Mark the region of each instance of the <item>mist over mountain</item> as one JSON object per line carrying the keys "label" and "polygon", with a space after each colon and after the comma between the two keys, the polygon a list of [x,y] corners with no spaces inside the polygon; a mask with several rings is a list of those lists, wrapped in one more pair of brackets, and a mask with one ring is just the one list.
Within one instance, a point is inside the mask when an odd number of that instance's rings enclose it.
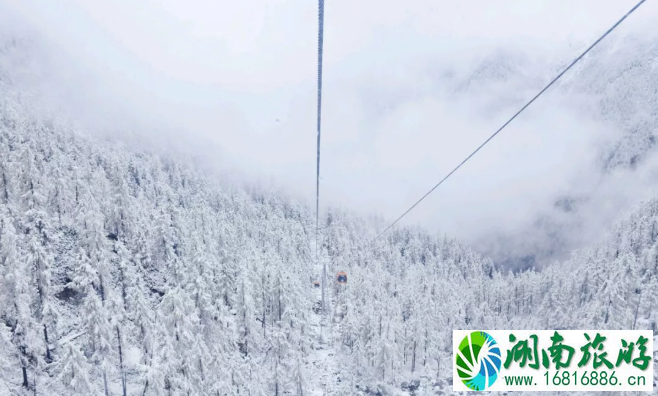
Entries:
{"label": "mist over mountain", "polygon": [[[533,49],[531,38],[477,47],[482,51],[460,52],[458,43],[444,43],[455,58],[408,48],[370,53],[342,47],[356,67],[334,58],[335,74],[328,73],[326,127],[318,256],[315,251],[315,215],[310,193],[314,175],[313,90],[278,63],[275,68],[292,81],[241,81],[254,91],[197,81],[188,85],[161,70],[142,75],[138,66],[89,55],[107,52],[96,35],[82,50],[69,47],[22,19],[18,10],[0,3],[0,41],[0,395],[336,395],[409,394],[409,383],[422,395],[451,394],[451,329],[656,329],[658,306],[658,158],[655,154],[658,125],[658,38],[651,15],[609,37],[483,152],[396,227],[373,243],[374,236],[538,91],[589,42],[581,35],[561,46],[543,40]],[[317,282],[328,267],[328,316],[319,315]],[[339,270],[349,274],[346,285],[330,281]],[[387,48],[396,35],[390,34],[371,45]],[[179,70],[187,79],[202,78],[206,64],[199,64],[196,77]],[[227,57],[224,73],[237,60]],[[266,14],[287,11],[273,6]],[[383,61],[374,69],[367,60]]]}
{"label": "mist over mountain", "polygon": [[[308,202],[314,202],[315,144],[314,40],[296,32],[311,30],[312,8],[275,5],[249,15],[236,11],[232,28],[215,26],[200,15],[210,4],[192,3],[188,9],[138,8],[120,1],[104,13],[76,0],[64,5],[68,13],[49,12],[49,4],[34,13],[19,4],[3,4],[3,37],[24,43],[8,66],[16,83],[25,80],[21,90],[34,92],[33,99],[96,136],[187,158],[211,172],[240,175],[242,179],[278,186]],[[329,20],[323,126],[322,202],[395,219],[494,131],[604,31],[628,5],[617,2],[592,2],[601,11],[595,20],[582,9],[568,10],[539,2],[530,8],[508,1],[517,14],[505,28],[492,16],[497,12],[484,2],[481,15],[463,14],[461,7],[440,12],[428,2],[413,3],[413,12],[397,13],[393,4],[382,5],[369,24],[352,24],[353,5],[337,3]],[[618,216],[619,208],[628,208],[651,196],[658,176],[658,163],[648,152],[655,150],[658,95],[656,77],[657,58],[656,6],[649,2],[604,40],[598,46],[452,178],[403,220],[404,225],[417,225],[459,238],[503,267],[518,269],[538,266],[569,257],[571,251],[595,242]],[[121,30],[114,24],[117,10],[136,16]],[[284,56],[277,56],[274,36],[291,45]],[[150,14],[151,29],[139,29],[137,18]],[[265,19],[269,23],[248,34],[239,26],[255,26]],[[291,31],[286,18],[300,25]],[[560,29],[551,18],[569,26]],[[148,50],[140,50],[139,43],[149,43]],[[249,76],[240,71],[258,67]],[[249,59],[269,59],[257,65]],[[342,19],[344,28],[331,27]],[[156,32],[172,41],[158,40]]]}
{"label": "mist over mountain", "polygon": [[[559,105],[578,115],[586,128],[590,122],[594,131],[581,131],[594,137],[581,147],[589,152],[563,150],[556,162],[574,162],[581,168],[561,173],[559,163],[550,178],[562,177],[566,179],[533,214],[529,214],[527,223],[514,230],[491,233],[476,241],[479,251],[494,258],[498,264],[515,268],[525,268],[568,257],[571,250],[579,248],[598,238],[600,229],[616,216],[614,208],[624,208],[655,193],[658,170],[656,158],[650,154],[655,151],[658,137],[658,35],[629,34],[621,37],[611,37],[594,50],[587,59],[554,87]],[[539,78],[534,72],[537,66],[521,52],[500,51],[489,56],[459,83],[455,84],[454,93],[457,97],[465,92],[480,92],[499,87],[503,94],[499,99],[483,105],[491,114],[500,114],[500,108],[521,107],[530,95],[530,88],[539,92],[550,76],[557,73],[557,67],[544,72],[545,78]],[[576,125],[562,125],[574,135],[581,132]],[[520,133],[534,133],[531,126]],[[541,105],[531,111],[539,114]],[[529,92],[520,96],[518,89]]]}

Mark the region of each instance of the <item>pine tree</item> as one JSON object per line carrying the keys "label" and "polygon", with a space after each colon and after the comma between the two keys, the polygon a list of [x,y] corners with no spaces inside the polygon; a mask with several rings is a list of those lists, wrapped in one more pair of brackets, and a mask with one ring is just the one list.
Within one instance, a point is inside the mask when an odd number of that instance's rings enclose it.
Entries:
{"label": "pine tree", "polygon": [[64,352],[62,357],[54,364],[52,370],[56,377],[66,388],[67,394],[74,395],[94,395],[98,393],[89,377],[90,370],[90,366],[87,362],[87,359],[80,349],[72,343],[67,343],[63,348]]}
{"label": "pine tree", "polygon": [[19,355],[20,369],[22,373],[22,387],[27,389],[31,387],[28,375],[30,368],[36,368],[43,343],[38,336],[37,325],[32,315],[31,306],[37,293],[28,281],[29,277],[29,271],[25,262],[18,259],[18,253],[16,249],[18,242],[13,225],[9,221],[5,221],[2,230],[0,250],[0,260],[4,273],[3,277],[6,287],[6,293],[3,299],[6,304],[3,304],[5,321],[11,329],[11,340]]}
{"label": "pine tree", "polygon": [[23,259],[34,280],[38,296],[37,300],[36,317],[41,323],[43,327],[44,341],[46,348],[46,362],[52,361],[49,336],[52,339],[57,336],[56,325],[58,318],[58,314],[54,306],[52,291],[52,285],[51,278],[53,263],[53,257],[48,248],[52,242],[49,240],[50,228],[46,219],[46,215],[41,211],[32,209],[27,212],[27,223],[25,232],[27,241],[23,244],[26,246],[24,258]]}
{"label": "pine tree", "polygon": [[6,379],[4,381],[0,381],[0,395],[9,395],[11,394],[10,390],[9,379],[15,376],[16,371],[14,362],[20,359],[18,352],[11,342],[11,330],[6,324],[0,324],[0,351],[3,351],[0,354],[0,378]]}

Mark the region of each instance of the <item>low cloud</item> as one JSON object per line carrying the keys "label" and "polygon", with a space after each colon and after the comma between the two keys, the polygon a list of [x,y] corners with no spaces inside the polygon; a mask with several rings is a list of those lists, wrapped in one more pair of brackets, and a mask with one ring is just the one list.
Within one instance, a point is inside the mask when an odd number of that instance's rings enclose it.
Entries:
{"label": "low cloud", "polygon": [[[36,62],[42,71],[41,93],[91,132],[190,155],[207,166],[238,171],[251,179],[274,180],[310,203],[315,199],[317,8],[316,3],[251,0],[242,2],[187,1],[119,1],[104,3],[70,0],[26,2],[0,0],[0,11],[7,21],[0,34],[36,37],[36,47],[50,63]],[[513,114],[577,54],[634,5],[632,1],[525,2],[518,0],[439,3],[432,1],[394,2],[341,0],[325,4],[325,20],[321,205],[344,205],[365,213],[378,212],[393,220],[417,200]],[[596,240],[599,230],[652,191],[648,186],[656,179],[657,164],[649,157],[633,168],[622,168],[606,173],[600,159],[628,133],[622,125],[607,120],[598,104],[615,99],[612,93],[585,89],[574,83],[585,66],[577,67],[565,76],[565,84],[552,88],[403,221],[455,236],[510,267],[529,264],[521,258],[535,255],[538,266]],[[647,2],[602,44],[604,54],[613,54],[628,45],[656,45],[656,3]],[[631,56],[626,51],[621,58],[589,56],[582,61],[610,80]],[[649,123],[657,122],[650,103],[638,103]],[[651,90],[641,100],[655,100],[656,92]],[[653,77],[639,74],[638,85]],[[596,69],[597,58],[607,61]]]}

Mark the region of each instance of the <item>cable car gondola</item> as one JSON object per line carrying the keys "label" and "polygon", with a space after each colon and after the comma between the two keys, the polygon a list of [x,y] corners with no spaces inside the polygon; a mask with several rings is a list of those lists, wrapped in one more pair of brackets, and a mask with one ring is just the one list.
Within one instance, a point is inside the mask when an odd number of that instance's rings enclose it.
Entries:
{"label": "cable car gondola", "polygon": [[319,288],[320,286],[320,282],[318,281],[314,281],[313,283],[313,287],[315,288]]}
{"label": "cable car gondola", "polygon": [[342,272],[338,272],[337,277],[337,282],[343,284],[347,283],[347,276],[346,272],[340,271]]}

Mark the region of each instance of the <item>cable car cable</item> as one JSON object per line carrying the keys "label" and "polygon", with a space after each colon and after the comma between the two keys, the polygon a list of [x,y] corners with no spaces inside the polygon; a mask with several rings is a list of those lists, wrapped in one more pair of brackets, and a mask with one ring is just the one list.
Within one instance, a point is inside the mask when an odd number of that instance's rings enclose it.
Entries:
{"label": "cable car cable", "polygon": [[[317,159],[316,182],[316,224],[315,247],[315,260],[317,265],[319,259],[318,252],[319,226],[319,186],[320,164],[321,123],[321,110],[322,88],[322,70],[323,48],[324,13],[324,0],[319,0],[318,7],[318,66],[317,89]],[[323,314],[325,309],[325,303],[326,263],[323,262],[321,285],[321,307]]]}
{"label": "cable car cable", "polygon": [[319,22],[318,27],[318,65],[317,88],[317,158],[316,181],[316,236],[315,245],[316,261],[318,256],[318,249],[319,215],[319,186],[320,164],[320,153],[321,131],[321,107],[322,85],[322,69],[323,47],[323,30],[324,8],[324,0],[319,0],[319,7],[318,18]]}
{"label": "cable car cable", "polygon": [[547,85],[508,120],[494,133],[440,181],[392,223],[377,235],[372,241],[373,242],[385,233],[397,223],[438,187],[445,181],[472,157],[496,136],[519,115],[560,78],[579,61],[592,49],[610,33],[616,28],[630,15],[643,4],[647,0],[641,0],[629,11],[610,28],[560,73]]}

